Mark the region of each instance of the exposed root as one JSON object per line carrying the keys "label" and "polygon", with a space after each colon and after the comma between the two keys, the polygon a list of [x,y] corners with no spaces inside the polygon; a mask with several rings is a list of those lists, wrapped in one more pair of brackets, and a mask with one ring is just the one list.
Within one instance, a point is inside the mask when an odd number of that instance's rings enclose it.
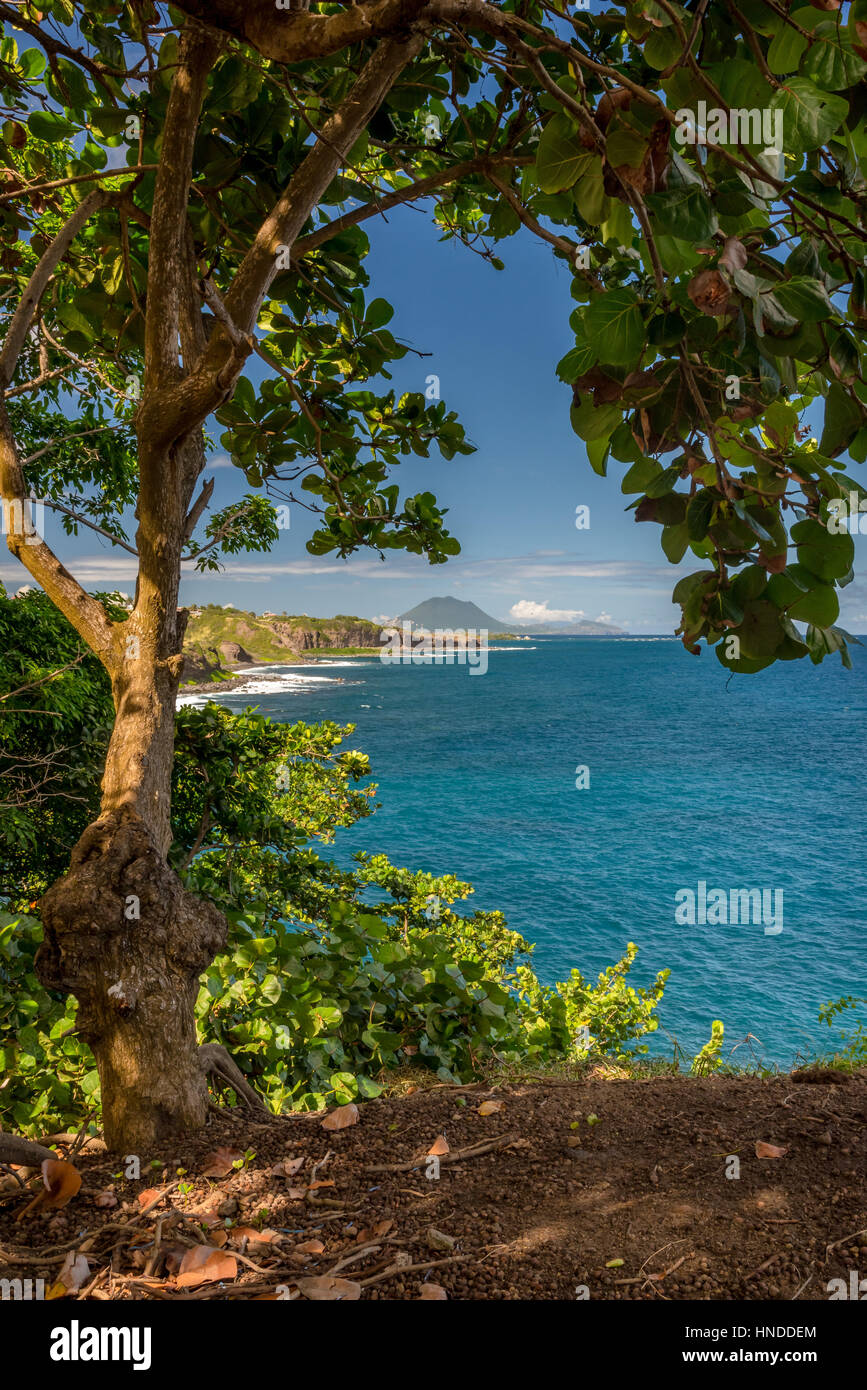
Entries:
{"label": "exposed root", "polygon": [[56,1160],[58,1156],[56,1152],[37,1143],[0,1131],[0,1163],[14,1164],[34,1167],[39,1165],[46,1160]]}
{"label": "exposed root", "polygon": [[246,1080],[226,1049],[219,1044],[205,1044],[198,1048],[199,1063],[206,1076],[229,1086],[234,1090],[238,1098],[250,1110],[272,1119],[261,1099]]}

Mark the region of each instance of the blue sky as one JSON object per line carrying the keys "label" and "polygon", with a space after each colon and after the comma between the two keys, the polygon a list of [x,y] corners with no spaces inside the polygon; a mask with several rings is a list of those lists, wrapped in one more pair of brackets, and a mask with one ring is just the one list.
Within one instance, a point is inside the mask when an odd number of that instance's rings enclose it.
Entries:
{"label": "blue sky", "polygon": [[[403,493],[429,489],[449,511],[447,525],[462,543],[462,554],[445,565],[431,566],[422,558],[389,551],[384,562],[372,551],[347,560],[309,556],[305,549],[314,519],[298,506],[269,556],[254,554],[229,559],[222,574],[197,575],[189,566],[181,588],[183,602],[233,604],[241,608],[325,616],[345,612],[375,619],[392,617],[428,597],[449,594],[472,600],[501,621],[535,621],[547,613],[604,618],[635,632],[672,632],[678,619],[669,596],[679,574],[700,567],[693,557],[677,568],[668,564],[659,547],[659,526],[635,523],[618,485],[626,466],[612,461],[607,480],[594,475],[569,421],[570,391],[556,379],[555,364],[575,342],[567,321],[573,306],[568,268],[531,234],[522,232],[498,246],[507,268],[499,273],[459,243],[441,241],[426,212],[405,208],[365,225],[371,240],[369,297],[385,296],[397,309],[390,327],[399,339],[432,356],[410,354],[395,366],[394,386],[422,392],[429,373],[439,376],[441,396],[459,415],[477,453],[447,462],[435,450],[430,459],[404,462],[393,474]],[[87,587],[133,591],[135,559],[89,532],[71,540],[49,519],[46,535],[61,559]],[[841,593],[843,627],[867,632],[867,579],[858,579]],[[223,506],[248,489],[242,477],[216,453],[214,508]],[[22,566],[3,554],[0,576],[11,592],[29,580]],[[590,507],[590,529],[575,529],[575,510],[580,504]]]}

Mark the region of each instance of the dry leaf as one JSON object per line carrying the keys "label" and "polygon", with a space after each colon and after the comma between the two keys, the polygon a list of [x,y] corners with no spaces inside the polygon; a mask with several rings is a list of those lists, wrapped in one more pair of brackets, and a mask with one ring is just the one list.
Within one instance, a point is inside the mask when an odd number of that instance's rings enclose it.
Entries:
{"label": "dry leaf", "polygon": [[483,1102],[478,1108],[478,1112],[480,1116],[487,1116],[499,1112],[503,1107],[503,1101],[488,1100]]}
{"label": "dry leaf", "polygon": [[196,1287],[204,1283],[234,1279],[237,1275],[237,1263],[234,1257],[210,1246],[202,1245],[187,1250],[182,1261],[176,1283],[177,1287]]}
{"label": "dry leaf", "polygon": [[324,1253],[325,1247],[321,1241],[316,1239],[311,1239],[296,1246],[293,1252],[294,1254],[309,1255],[316,1255]]}
{"label": "dry leaf", "polygon": [[259,1246],[265,1247],[271,1244],[275,1239],[279,1239],[279,1232],[268,1228],[260,1230],[246,1226],[241,1226],[233,1229],[227,1234],[235,1244],[247,1240],[249,1247]]}
{"label": "dry leaf", "polygon": [[270,1171],[272,1176],[283,1177],[289,1178],[295,1175],[303,1166],[306,1159],[302,1156],[284,1160],[274,1165]]}
{"label": "dry leaf", "polygon": [[143,1208],[160,1195],[160,1190],[156,1188],[148,1188],[138,1194],[137,1199],[139,1206]]}
{"label": "dry leaf", "polygon": [[62,1283],[69,1292],[78,1292],[90,1277],[90,1269],[86,1256],[71,1250],[66,1256],[58,1275],[58,1282]]}
{"label": "dry leaf", "polygon": [[233,1149],[220,1146],[212,1154],[208,1155],[204,1161],[204,1166],[200,1171],[200,1176],[218,1179],[224,1178],[233,1171],[234,1163],[244,1157],[243,1153]]}
{"label": "dry leaf", "polygon": [[375,1223],[372,1227],[366,1227],[359,1231],[356,1237],[356,1243],[360,1244],[379,1239],[389,1233],[394,1226],[394,1219],[386,1219]]}
{"label": "dry leaf", "polygon": [[41,1165],[41,1170],[44,1187],[18,1216],[19,1220],[28,1213],[41,1210],[62,1208],[77,1194],[81,1186],[81,1175],[72,1163],[62,1160],[45,1159]]}
{"label": "dry leaf", "polygon": [[99,1208],[112,1208],[118,1205],[118,1200],[115,1194],[112,1190],[105,1190],[96,1194],[94,1201],[95,1206]]}
{"label": "dry leaf", "polygon": [[308,1192],[327,1187],[335,1187],[335,1180],[330,1179],[328,1180],[317,1180],[309,1184],[306,1190]]}
{"label": "dry leaf", "polygon": [[339,1107],[325,1116],[321,1123],[321,1127],[329,1131],[338,1131],[356,1124],[359,1119],[359,1111],[357,1105],[351,1103]]}
{"label": "dry leaf", "polygon": [[306,1188],[289,1188],[286,1194],[288,1200],[302,1200],[306,1194]]}
{"label": "dry leaf", "polygon": [[170,1275],[176,1274],[180,1270],[188,1248],[179,1244],[174,1244],[167,1247],[163,1245],[162,1250],[166,1272]]}
{"label": "dry leaf", "polygon": [[296,1278],[295,1282],[301,1292],[307,1299],[318,1301],[358,1301],[361,1296],[361,1285],[353,1281],[326,1275]]}
{"label": "dry leaf", "polygon": [[445,1290],[442,1286],[432,1283],[424,1283],[419,1286],[420,1292],[418,1301],[447,1301],[448,1296]]}
{"label": "dry leaf", "polygon": [[449,1146],[444,1136],[440,1135],[435,1140],[428,1152],[428,1156],[440,1156],[447,1155],[450,1151]]}
{"label": "dry leaf", "polygon": [[785,1156],[788,1150],[786,1146],[782,1147],[761,1141],[755,1141],[755,1148],[756,1157],[760,1159],[779,1159]]}

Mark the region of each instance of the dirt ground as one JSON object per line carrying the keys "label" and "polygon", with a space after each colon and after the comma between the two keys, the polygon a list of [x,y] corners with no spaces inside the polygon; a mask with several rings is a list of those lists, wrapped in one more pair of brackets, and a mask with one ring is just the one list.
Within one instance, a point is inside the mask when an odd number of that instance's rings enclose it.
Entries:
{"label": "dirt ground", "polygon": [[[826,1300],[829,1280],[867,1274],[867,1076],[821,1072],[774,1078],[661,1078],[426,1089],[360,1105],[357,1122],[339,1130],[323,1128],[321,1114],[254,1124],[241,1112],[220,1112],[196,1140],[142,1160],[139,1180],[123,1177],[123,1164],[93,1139],[71,1159],[83,1178],[80,1191],[62,1208],[21,1215],[29,1196],[0,1173],[0,1278],[43,1278],[56,1297],[166,1300],[267,1298],[513,1300]],[[782,1156],[757,1157],[756,1144],[786,1150]],[[429,1150],[444,1147],[437,1175]],[[203,1176],[209,1165],[226,1176]]]}

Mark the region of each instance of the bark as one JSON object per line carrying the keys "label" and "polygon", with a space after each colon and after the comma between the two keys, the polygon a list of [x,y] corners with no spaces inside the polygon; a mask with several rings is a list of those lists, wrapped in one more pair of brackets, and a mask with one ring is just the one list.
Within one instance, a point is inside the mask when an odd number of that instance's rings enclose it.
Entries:
{"label": "bark", "polygon": [[48,988],[78,997],[77,1031],[93,1050],[101,1079],[104,1138],[109,1149],[146,1156],[166,1140],[204,1124],[208,1105],[206,1077],[199,1061],[193,1016],[199,976],[225,943],[226,923],[216,908],[188,893],[162,857],[146,824],[134,809],[125,807],[102,817],[89,827],[73,851],[69,872],[49,889],[41,904],[45,938],[36,958],[39,977]]}

